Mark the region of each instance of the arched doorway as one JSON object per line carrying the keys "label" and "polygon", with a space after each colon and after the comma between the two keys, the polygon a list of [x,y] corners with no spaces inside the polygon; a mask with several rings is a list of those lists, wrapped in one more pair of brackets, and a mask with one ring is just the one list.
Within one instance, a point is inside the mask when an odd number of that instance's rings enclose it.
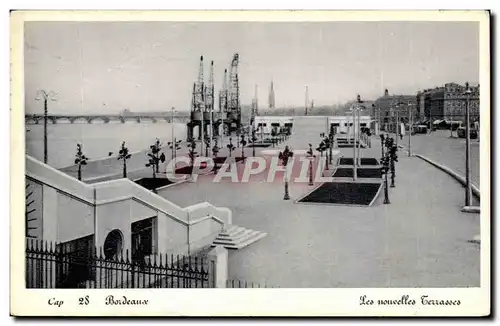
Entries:
{"label": "arched doorway", "polygon": [[110,232],[107,236],[104,243],[104,254],[106,259],[116,259],[120,257],[121,255],[123,243],[123,236],[120,230],[115,229]]}

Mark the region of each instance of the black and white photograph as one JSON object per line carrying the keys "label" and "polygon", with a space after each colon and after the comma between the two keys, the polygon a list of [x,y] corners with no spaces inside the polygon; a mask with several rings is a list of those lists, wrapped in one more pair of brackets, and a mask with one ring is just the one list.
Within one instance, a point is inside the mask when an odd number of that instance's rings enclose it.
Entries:
{"label": "black and white photograph", "polygon": [[[17,124],[23,172],[16,186],[24,202],[10,237],[21,239],[16,273],[26,290],[76,290],[87,294],[73,301],[85,304],[95,289],[113,291],[98,304],[116,306],[147,305],[149,299],[125,290],[146,290],[167,296],[176,289],[224,289],[227,301],[237,289],[273,291],[288,289],[392,289],[389,295],[374,297],[360,292],[348,299],[355,305],[405,305],[414,310],[449,308],[459,312],[464,298],[437,292],[392,292],[396,289],[479,289],[489,285],[489,205],[490,149],[489,72],[481,62],[489,59],[489,39],[481,36],[489,27],[489,12],[475,11],[455,19],[418,14],[412,18],[366,19],[314,19],[308,20],[280,19],[175,19],[176,13],[165,12],[162,20],[138,20],[74,19],[67,12],[62,20],[42,15],[20,22],[18,64],[19,105],[11,110],[23,122]],[[56,296],[43,306],[62,305]]]}

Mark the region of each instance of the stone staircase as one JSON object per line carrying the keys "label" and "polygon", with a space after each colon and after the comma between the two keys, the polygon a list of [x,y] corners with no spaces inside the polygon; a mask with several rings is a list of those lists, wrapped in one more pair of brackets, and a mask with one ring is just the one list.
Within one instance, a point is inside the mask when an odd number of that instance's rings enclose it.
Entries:
{"label": "stone staircase", "polygon": [[228,249],[240,249],[245,247],[261,239],[267,235],[267,233],[233,225],[228,229],[221,232],[213,242],[212,246],[221,245]]}

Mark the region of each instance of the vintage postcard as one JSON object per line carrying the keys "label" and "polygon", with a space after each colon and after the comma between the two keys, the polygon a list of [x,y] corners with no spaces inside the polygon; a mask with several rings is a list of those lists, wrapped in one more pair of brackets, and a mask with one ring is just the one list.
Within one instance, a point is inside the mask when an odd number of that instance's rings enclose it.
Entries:
{"label": "vintage postcard", "polygon": [[17,316],[485,316],[490,315],[490,20],[488,11],[104,11],[12,11],[11,16],[11,162],[11,314]]}

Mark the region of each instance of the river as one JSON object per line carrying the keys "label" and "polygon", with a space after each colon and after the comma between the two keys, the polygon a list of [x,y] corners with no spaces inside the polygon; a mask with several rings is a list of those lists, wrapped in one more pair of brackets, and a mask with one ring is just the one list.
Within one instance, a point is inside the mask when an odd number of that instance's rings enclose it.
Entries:
{"label": "river", "polygon": [[[77,143],[82,144],[84,153],[91,161],[107,157],[111,151],[116,156],[123,140],[131,152],[141,151],[148,148],[158,138],[165,143],[172,139],[172,124],[158,120],[158,123],[144,122],[116,123],[91,123],[76,123],[72,124],[68,123],[48,124],[48,164],[56,168],[62,168],[74,164]],[[43,161],[44,152],[43,139],[43,123],[38,125],[26,125],[26,154]],[[174,123],[174,137],[181,139],[186,138],[186,125],[182,123]]]}

